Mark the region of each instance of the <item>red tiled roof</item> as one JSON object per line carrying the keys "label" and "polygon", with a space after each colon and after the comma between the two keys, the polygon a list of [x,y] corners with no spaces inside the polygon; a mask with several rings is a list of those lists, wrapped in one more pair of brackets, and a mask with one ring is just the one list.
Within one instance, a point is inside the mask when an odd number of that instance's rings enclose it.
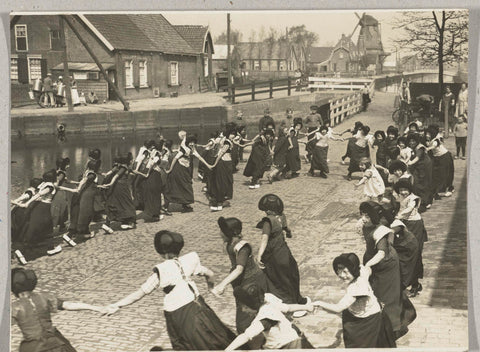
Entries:
{"label": "red tiled roof", "polygon": [[196,54],[196,52],[165,18],[162,14],[138,14],[130,15],[124,14],[96,15],[84,15],[91,23],[106,39],[115,49],[126,50],[151,51],[155,51],[172,54]]}
{"label": "red tiled roof", "polygon": [[196,52],[200,53],[204,52],[205,41],[207,36],[208,31],[208,27],[199,25],[174,25],[174,27],[177,31],[187,42]]}

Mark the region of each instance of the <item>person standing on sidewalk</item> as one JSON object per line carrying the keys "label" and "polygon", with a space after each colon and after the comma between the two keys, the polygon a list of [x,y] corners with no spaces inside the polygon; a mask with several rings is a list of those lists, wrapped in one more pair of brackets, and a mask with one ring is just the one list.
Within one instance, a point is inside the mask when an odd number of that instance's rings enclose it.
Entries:
{"label": "person standing on sidewalk", "polygon": [[466,143],[467,143],[468,129],[467,119],[466,119],[463,115],[458,117],[457,122],[454,128],[454,132],[456,144],[456,154],[455,159],[458,159],[460,156],[460,149],[462,153],[461,159],[465,159]]}
{"label": "person standing on sidewalk", "polygon": [[440,112],[441,110],[443,116],[448,120],[449,132],[453,132],[453,128],[455,123],[454,117],[455,107],[455,97],[451,90],[449,86],[445,86],[445,92],[441,99],[440,104]]}
{"label": "person standing on sidewalk", "polygon": [[55,107],[55,103],[54,92],[53,87],[52,74],[49,72],[43,81],[43,87],[45,94],[45,103],[44,101],[45,106],[54,107]]}
{"label": "person standing on sidewalk", "polygon": [[400,108],[400,121],[398,122],[398,126],[399,134],[402,135],[404,130],[406,126],[409,121],[407,121],[407,111],[410,107],[411,101],[411,97],[410,90],[406,81],[404,81],[401,88],[399,92]]}
{"label": "person standing on sidewalk", "polygon": [[365,83],[364,86],[361,91],[362,95],[362,111],[365,112],[367,111],[368,105],[371,102],[370,93],[367,83]]}
{"label": "person standing on sidewalk", "polygon": [[329,128],[325,125],[320,127],[319,132],[315,132],[315,138],[316,142],[313,150],[312,157],[311,165],[310,169],[308,173],[310,176],[314,176],[314,170],[320,170],[320,177],[327,178],[327,174],[329,173],[329,169],[327,161],[328,160],[328,156],[329,140],[339,141],[343,141],[343,139],[334,137],[332,133],[329,133]]}
{"label": "person standing on sidewalk", "polygon": [[468,90],[467,85],[466,83],[462,83],[460,91],[458,95],[458,97],[457,102],[458,100],[457,108],[457,112],[456,116],[460,117],[461,116],[468,113]]}

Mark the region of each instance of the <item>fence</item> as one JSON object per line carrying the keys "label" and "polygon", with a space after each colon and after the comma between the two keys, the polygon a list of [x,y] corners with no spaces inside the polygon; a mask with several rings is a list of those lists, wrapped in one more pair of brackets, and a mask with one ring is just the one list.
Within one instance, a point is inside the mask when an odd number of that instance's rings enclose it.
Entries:
{"label": "fence", "polygon": [[[333,127],[352,115],[358,112],[362,109],[362,93],[358,91],[351,94],[338,98],[329,99],[330,109],[330,120]],[[370,97],[374,97],[375,87],[375,80],[371,80],[369,87]]]}
{"label": "fence", "polygon": [[[271,79],[267,81],[254,81],[248,84],[238,85],[231,85],[231,94],[224,96],[225,99],[229,99],[233,105],[237,97],[247,96],[251,96],[251,100],[255,102],[256,94],[269,93],[269,98],[273,98],[273,92],[278,91],[287,90],[289,97],[291,94],[292,82],[296,78],[288,77],[289,78],[277,79],[275,80]],[[238,93],[239,90],[248,90],[248,92]],[[262,89],[258,90],[258,88],[265,88],[268,87],[267,89]]]}
{"label": "fence", "polygon": [[371,85],[373,79],[367,78],[336,78],[314,77],[308,77],[308,87],[311,91],[323,89],[338,90],[359,90],[363,88],[365,83]]}

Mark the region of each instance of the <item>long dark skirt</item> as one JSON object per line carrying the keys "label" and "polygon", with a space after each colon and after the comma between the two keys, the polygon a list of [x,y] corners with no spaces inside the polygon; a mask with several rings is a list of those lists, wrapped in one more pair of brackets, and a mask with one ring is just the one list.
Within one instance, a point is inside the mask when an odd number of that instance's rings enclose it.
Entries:
{"label": "long dark skirt", "polygon": [[418,249],[415,268],[413,276],[413,283],[419,282],[417,280],[423,278],[424,273],[424,269],[422,255],[423,251],[424,243],[428,241],[428,236],[424,224],[423,219],[413,221],[403,220],[409,231],[416,237],[418,244]]}
{"label": "long dark skirt", "polygon": [[94,199],[97,192],[95,184],[90,184],[83,190],[81,194],[74,194],[72,198],[71,205],[71,216],[69,230],[70,232],[80,234],[89,234],[89,226],[93,218],[95,213],[94,208]]}
{"label": "long dark skirt", "polygon": [[263,177],[264,172],[267,170],[269,161],[268,158],[269,153],[268,146],[256,144],[252,148],[252,150],[244,170],[244,176],[253,178],[257,180]]}
{"label": "long dark skirt", "polygon": [[295,173],[301,169],[301,162],[299,148],[297,142],[297,146],[287,151],[286,158],[286,166],[285,171],[290,171]]}
{"label": "long dark skirt", "polygon": [[382,311],[365,318],[360,318],[353,316],[347,309],[342,312],[343,335],[344,343],[346,348],[381,348],[396,347],[395,339],[391,323],[386,313]]}
{"label": "long dark skirt", "polygon": [[192,181],[190,167],[186,167],[177,162],[174,166],[172,171],[168,174],[167,183],[167,187],[165,195],[169,203],[175,203],[185,205],[194,203],[194,197]]}
{"label": "long dark skirt", "polygon": [[134,179],[133,180],[132,187],[135,207],[139,210],[143,210],[145,206],[144,197],[143,199],[144,193],[144,189],[145,177],[143,177],[139,175],[135,175]]}
{"label": "long dark skirt", "polygon": [[72,352],[76,352],[76,350],[64,336],[56,329],[54,335],[44,339],[40,340],[22,341],[20,345],[19,352]]}
{"label": "long dark skirt", "polygon": [[454,188],[452,187],[454,176],[454,165],[452,156],[449,151],[441,156],[433,158],[433,180],[432,180],[435,193],[441,193],[452,190]]}
{"label": "long dark skirt", "polygon": [[172,346],[174,350],[224,350],[236,337],[234,333],[227,327],[223,323],[213,311],[206,303],[200,295],[196,300],[172,312],[163,311],[166,319],[167,330]]}
{"label": "long dark skirt", "polygon": [[[403,289],[409,286],[414,283],[414,278],[416,275],[416,268],[418,259],[419,249],[419,245],[417,239],[411,232],[406,229],[405,228],[399,236],[395,235],[393,246],[397,252],[399,260],[401,281]],[[422,245],[423,248],[423,242]]]}
{"label": "long dark skirt", "polygon": [[136,217],[136,211],[134,203],[130,186],[130,182],[125,178],[119,178],[116,182],[112,187],[111,191],[107,197],[106,206],[108,220],[112,221],[129,222],[134,222]]}
{"label": "long dark skirt", "polygon": [[[209,183],[209,179],[212,171],[201,162],[199,162],[198,167],[198,174],[201,175],[202,182],[208,185]],[[211,150],[204,150],[201,154],[201,155],[208,164],[213,165],[216,159],[215,154],[215,150],[213,149],[209,149]]]}
{"label": "long dark skirt", "polygon": [[147,217],[151,218],[155,218],[159,217],[161,209],[162,199],[162,192],[164,191],[166,179],[166,172],[163,176],[161,172],[154,170],[149,175],[144,184],[144,199],[145,203],[144,212]]}
{"label": "long dark skirt", "polygon": [[419,161],[409,169],[412,174],[414,183],[413,186],[414,190],[414,194],[420,197],[423,205],[427,205],[432,203],[434,191],[432,183],[432,162],[430,158],[426,154],[424,159]]}
{"label": "long dark skirt", "polygon": [[320,170],[320,171],[325,173],[329,173],[329,169],[327,161],[328,151],[328,146],[326,147],[315,146],[313,150],[313,154],[312,161],[311,170]]}
{"label": "long dark skirt", "polygon": [[401,286],[399,262],[398,257],[394,248],[390,247],[391,251],[395,253],[390,253],[390,257],[388,260],[384,260],[372,267],[372,274],[370,278],[371,286],[378,300],[385,305],[384,309],[390,320],[394,331],[397,331],[401,329],[401,314],[402,310],[401,295]]}
{"label": "long dark skirt", "polygon": [[285,244],[277,248],[267,257],[263,256],[262,260],[265,266],[264,271],[269,279],[277,289],[279,296],[285,304],[305,304],[305,300],[300,293],[300,277],[297,263],[286,243]]}
{"label": "long dark skirt", "polygon": [[45,241],[51,241],[53,230],[53,223],[51,213],[51,204],[38,201],[36,201],[27,208],[26,217],[26,221],[19,237],[23,242],[29,245],[35,246],[35,245]]}
{"label": "long dark skirt", "polygon": [[57,191],[52,201],[51,211],[52,215],[53,226],[55,227],[59,225],[62,229],[65,225],[65,223],[68,219],[68,209],[70,197],[67,191],[57,190]]}
{"label": "long dark skirt", "polygon": [[22,235],[22,228],[24,227],[26,220],[27,222],[27,217],[28,213],[26,208],[16,206],[12,209],[11,214],[11,238],[12,244],[16,242],[22,242],[21,233]]}
{"label": "long dark skirt", "polygon": [[355,140],[350,146],[350,142],[349,140],[350,149],[349,153],[350,161],[348,171],[350,173],[362,171],[359,167],[359,162],[361,158],[365,157],[369,157],[370,154],[368,145],[364,147],[361,147],[356,144],[355,145]]}
{"label": "long dark skirt", "polygon": [[233,162],[231,161],[219,160],[219,161],[215,168],[213,168],[211,175],[211,186],[209,190],[211,196],[216,202],[220,204],[226,200],[233,198]]}

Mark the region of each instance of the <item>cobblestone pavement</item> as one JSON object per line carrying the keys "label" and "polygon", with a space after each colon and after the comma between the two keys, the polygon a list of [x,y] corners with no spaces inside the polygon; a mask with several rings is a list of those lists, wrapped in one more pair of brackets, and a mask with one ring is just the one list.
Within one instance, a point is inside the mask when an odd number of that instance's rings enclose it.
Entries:
{"label": "cobblestone pavement", "polygon": [[[162,260],[153,248],[153,234],[162,229],[170,229],[182,233],[186,239],[183,253],[197,250],[204,265],[212,269],[220,280],[228,274],[230,264],[222,245],[216,221],[219,216],[237,216],[243,221],[244,235],[257,251],[260,237],[254,225],[263,215],[257,208],[258,199],[265,193],[275,193],[281,196],[293,235],[289,245],[299,265],[301,276],[301,290],[304,295],[333,302],[342,296],[342,287],[331,267],[333,258],[343,252],[356,252],[360,257],[364,250],[364,241],[353,229],[358,216],[358,206],[363,197],[362,189],[354,190],[353,181],[348,182],[344,177],[347,167],[339,162],[347,143],[331,141],[329,155],[330,173],[328,179],[306,176],[307,165],[303,164],[301,177],[264,185],[260,189],[250,190],[241,172],[235,174],[234,198],[231,206],[220,213],[211,213],[201,192],[202,183],[194,182],[196,200],[193,213],[182,214],[177,213],[155,224],[144,224],[141,219],[136,229],[109,235],[100,235],[74,248],[64,248],[63,253],[53,257],[44,257],[26,265],[36,270],[39,277],[39,289],[51,290],[64,299],[83,301],[96,304],[109,304],[137,289],[150,274],[154,265]],[[455,160],[455,196],[436,202],[424,216],[429,238],[424,248],[425,277],[422,282],[425,289],[413,301],[419,317],[410,326],[410,332],[398,341],[398,347],[461,348],[466,349],[468,345],[466,221],[466,160]],[[54,323],[80,352],[148,351],[154,345],[170,348],[164,317],[161,311],[163,293],[158,290],[136,303],[124,308],[109,318],[92,312],[61,312],[54,316]],[[343,347],[340,316],[319,310],[295,321],[316,348]],[[371,126],[371,130],[384,129],[391,123],[390,114],[393,104],[393,94],[377,93],[368,112],[354,116],[335,130],[342,131],[359,120]],[[195,280],[204,297],[225,323],[234,327],[235,308],[231,288],[219,299],[209,294],[204,280]],[[20,338],[20,332],[15,326],[12,330],[12,349],[16,351]],[[453,137],[447,140],[448,149],[453,150]],[[239,164],[242,171],[245,164]]]}

